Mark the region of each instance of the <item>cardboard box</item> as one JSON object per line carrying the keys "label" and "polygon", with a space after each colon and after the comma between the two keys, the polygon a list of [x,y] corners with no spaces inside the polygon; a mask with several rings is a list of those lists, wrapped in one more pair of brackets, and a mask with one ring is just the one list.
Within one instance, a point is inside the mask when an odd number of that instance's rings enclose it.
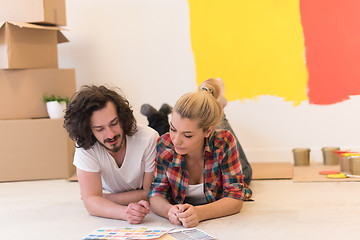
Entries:
{"label": "cardboard box", "polygon": [[46,104],[41,100],[44,93],[50,95],[55,94],[64,97],[71,97],[76,91],[75,69],[57,69],[33,69],[11,70],[0,70],[0,119],[17,119],[40,118],[49,117],[46,108]]}
{"label": "cardboard box", "polygon": [[57,44],[68,41],[65,36],[61,32],[62,28],[57,27],[43,26],[28,23],[0,22],[0,69],[44,68],[58,68],[58,63]]}
{"label": "cardboard box", "polygon": [[0,21],[8,21],[25,22],[56,25],[61,26],[66,26],[66,15],[65,0],[1,0],[0,17]]}
{"label": "cardboard box", "polygon": [[12,181],[29,180],[50,179],[67,178],[73,175],[75,169],[72,163],[75,147],[75,143],[69,139],[67,132],[63,127],[63,119],[27,119],[25,120],[0,120],[0,165],[0,181]]}

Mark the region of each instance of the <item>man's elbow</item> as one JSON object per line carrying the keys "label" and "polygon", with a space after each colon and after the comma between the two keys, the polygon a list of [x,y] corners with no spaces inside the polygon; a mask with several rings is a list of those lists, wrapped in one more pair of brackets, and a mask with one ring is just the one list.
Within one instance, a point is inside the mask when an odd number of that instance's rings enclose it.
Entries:
{"label": "man's elbow", "polygon": [[97,216],[97,214],[94,207],[93,208],[94,202],[94,198],[90,197],[85,197],[81,196],[83,197],[81,198],[86,209],[89,214],[93,216]]}

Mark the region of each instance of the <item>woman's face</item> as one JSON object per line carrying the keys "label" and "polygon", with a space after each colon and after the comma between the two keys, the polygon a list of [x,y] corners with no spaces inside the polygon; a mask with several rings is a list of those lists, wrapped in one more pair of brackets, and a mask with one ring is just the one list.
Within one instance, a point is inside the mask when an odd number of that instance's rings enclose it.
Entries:
{"label": "woman's face", "polygon": [[172,119],[170,123],[170,137],[173,144],[177,153],[183,155],[187,154],[196,153],[203,150],[204,145],[204,138],[209,136],[211,132],[210,129],[204,132],[202,128],[199,128],[199,120],[194,119],[182,118],[177,112],[173,111],[172,115]]}

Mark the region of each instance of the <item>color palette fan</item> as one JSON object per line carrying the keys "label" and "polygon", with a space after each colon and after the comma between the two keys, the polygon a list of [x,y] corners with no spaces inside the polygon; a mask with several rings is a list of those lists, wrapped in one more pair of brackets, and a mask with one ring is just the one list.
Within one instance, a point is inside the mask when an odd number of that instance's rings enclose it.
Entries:
{"label": "color palette fan", "polygon": [[174,230],[169,233],[168,234],[176,240],[212,240],[216,238],[208,234],[203,231],[196,228],[189,228],[191,229],[175,230]]}
{"label": "color palette fan", "polygon": [[148,228],[140,227],[136,228],[130,227],[102,227],[84,237],[83,239],[99,239],[103,240],[107,239],[112,240],[125,240],[134,239],[132,240],[139,239],[137,240],[144,239],[157,239],[171,230],[173,229],[171,228]]}

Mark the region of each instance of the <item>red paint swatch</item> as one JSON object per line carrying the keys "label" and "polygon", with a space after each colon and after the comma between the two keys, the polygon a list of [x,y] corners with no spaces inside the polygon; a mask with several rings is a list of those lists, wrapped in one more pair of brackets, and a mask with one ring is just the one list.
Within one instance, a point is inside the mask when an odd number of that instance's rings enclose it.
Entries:
{"label": "red paint swatch", "polygon": [[319,174],[323,175],[334,174],[338,174],[341,172],[339,171],[320,171]]}
{"label": "red paint swatch", "polygon": [[304,33],[306,62],[309,74],[308,87],[308,93],[309,103],[323,105],[334,104],[349,99],[349,95],[360,95],[360,0],[315,0],[300,0],[300,4],[301,20]]}

